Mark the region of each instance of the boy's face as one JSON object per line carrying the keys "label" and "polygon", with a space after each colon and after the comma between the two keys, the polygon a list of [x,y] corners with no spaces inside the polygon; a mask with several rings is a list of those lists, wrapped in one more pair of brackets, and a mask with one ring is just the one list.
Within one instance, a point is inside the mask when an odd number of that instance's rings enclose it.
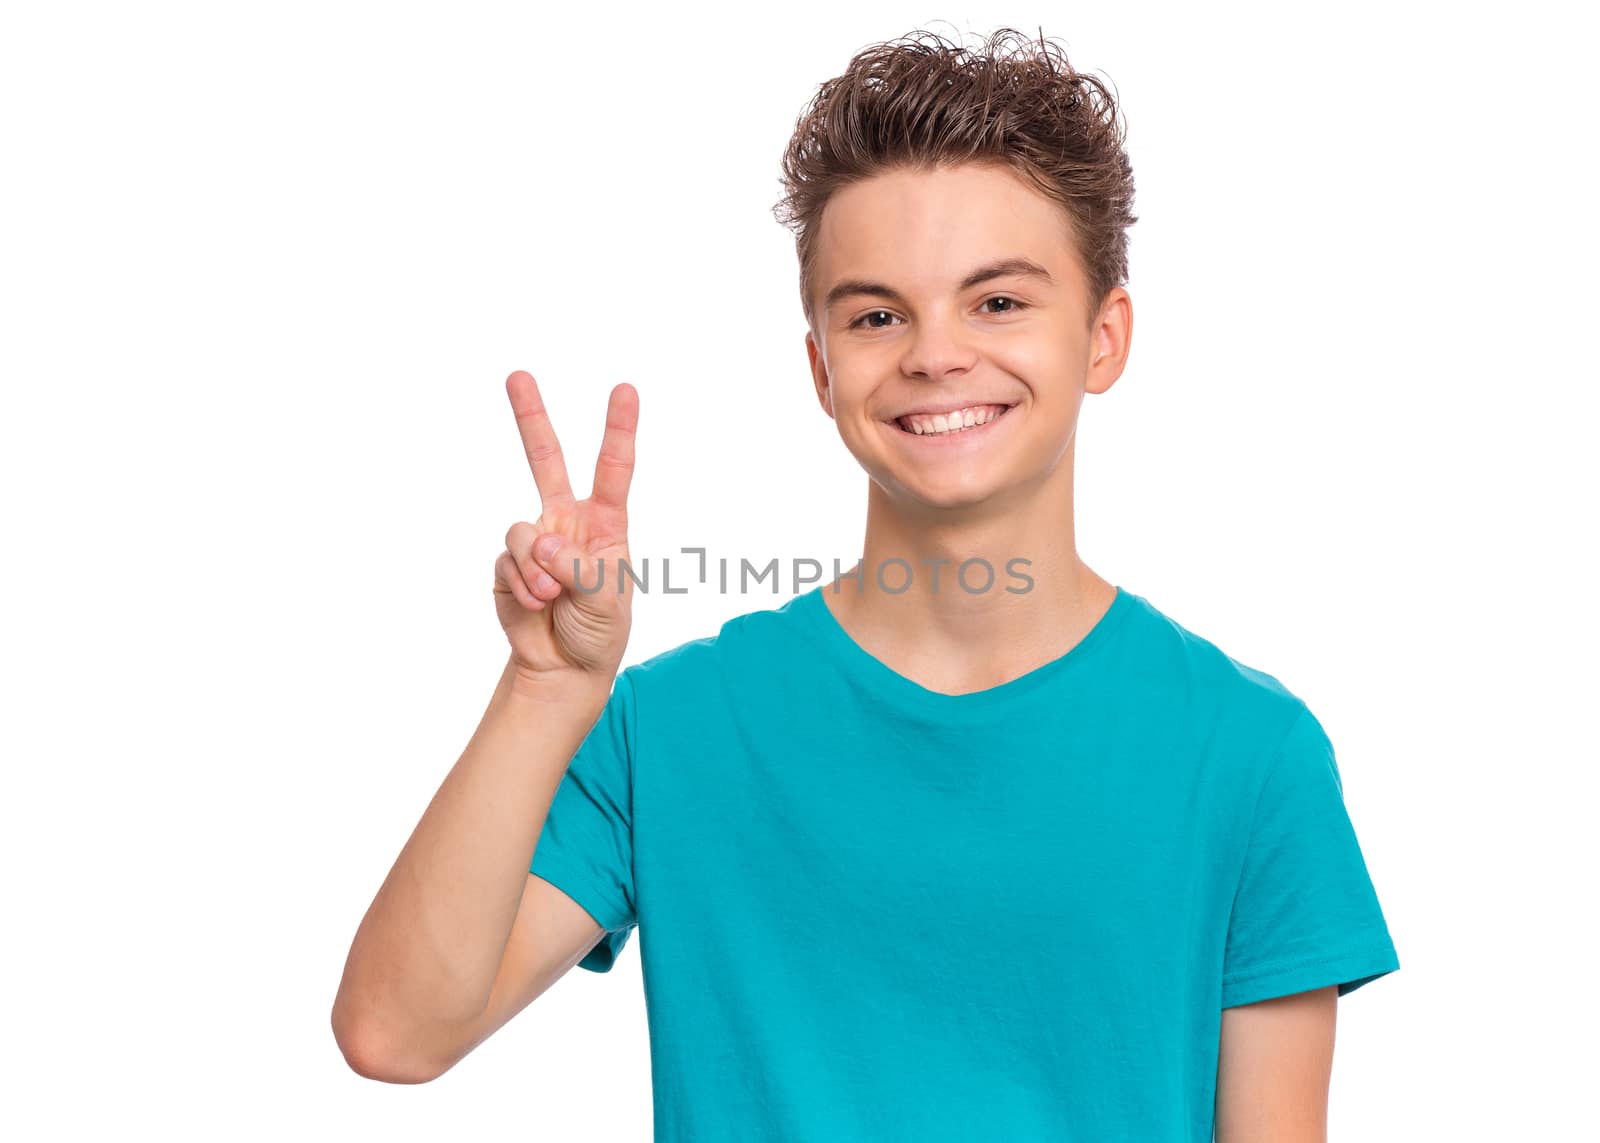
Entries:
{"label": "boy's face", "polygon": [[[970,164],[926,174],[895,170],[849,186],[830,199],[819,222],[815,267],[815,324],[805,337],[817,394],[852,454],[892,499],[938,508],[964,507],[1035,491],[1048,482],[1071,481],[1071,466],[1060,464],[1072,443],[1083,393],[1106,391],[1122,371],[1131,331],[1131,301],[1124,289],[1113,290],[1092,324],[1086,324],[1088,291],[1063,209],[1004,169]],[[904,426],[937,429],[940,422],[905,415],[976,407],[974,428],[918,434]],[[968,275],[1007,259],[1027,259],[1050,278],[1012,270],[963,286]],[[880,287],[891,293],[849,289],[849,283]]]}

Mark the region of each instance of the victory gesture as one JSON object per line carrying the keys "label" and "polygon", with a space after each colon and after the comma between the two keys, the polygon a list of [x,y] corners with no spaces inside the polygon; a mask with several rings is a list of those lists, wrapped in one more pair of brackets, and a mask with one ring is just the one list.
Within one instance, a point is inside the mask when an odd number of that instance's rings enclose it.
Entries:
{"label": "victory gesture", "polygon": [[510,642],[515,667],[530,683],[551,676],[552,672],[582,672],[602,677],[607,687],[618,669],[630,630],[632,586],[617,562],[628,558],[626,499],[633,471],[639,395],[630,384],[620,384],[612,389],[590,497],[581,501],[574,498],[558,441],[533,376],[522,370],[508,376],[506,388],[542,505],[538,521],[513,523],[505,538],[506,549],[496,560],[494,592],[497,614]]}

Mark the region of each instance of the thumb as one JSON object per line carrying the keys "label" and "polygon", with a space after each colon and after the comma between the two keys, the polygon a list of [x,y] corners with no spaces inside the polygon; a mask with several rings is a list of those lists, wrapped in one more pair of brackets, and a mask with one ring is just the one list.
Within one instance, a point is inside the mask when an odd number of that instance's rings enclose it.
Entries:
{"label": "thumb", "polygon": [[602,564],[561,533],[547,533],[537,538],[533,546],[533,556],[537,563],[566,590],[581,596],[594,596],[604,589],[616,590],[615,586],[604,583],[604,569]]}

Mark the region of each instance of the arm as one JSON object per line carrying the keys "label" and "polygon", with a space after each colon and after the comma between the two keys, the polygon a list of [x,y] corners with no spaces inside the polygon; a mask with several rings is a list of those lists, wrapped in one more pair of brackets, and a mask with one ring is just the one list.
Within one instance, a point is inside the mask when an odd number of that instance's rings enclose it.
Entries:
{"label": "arm", "polygon": [[441,1074],[570,969],[601,937],[601,927],[563,893],[527,872],[552,799],[572,757],[604,707],[606,695],[597,683],[582,677],[555,683],[540,691],[519,686],[514,665],[509,662],[476,732],[430,803],[357,929],[331,1014],[334,1035],[351,1069],[370,1078],[406,1083],[424,1082]]}
{"label": "arm", "polygon": [[1222,1013],[1214,1140],[1218,1143],[1327,1143],[1326,1117],[1335,1037],[1337,988],[1332,986],[1224,1009]]}
{"label": "arm", "polygon": [[626,499],[633,469],[638,394],[628,384],[613,387],[591,497],[575,500],[560,447],[534,378],[517,370],[505,385],[543,510],[537,523],[514,523],[495,565],[494,607],[513,651],[475,734],[430,803],[357,929],[331,1014],[334,1035],[350,1067],[366,1077],[405,1083],[425,1082],[441,1074],[577,963],[601,939],[602,927],[560,890],[528,872],[567,769],[605,708],[628,639],[631,591],[584,592],[573,589],[597,581],[604,562],[628,557]]}

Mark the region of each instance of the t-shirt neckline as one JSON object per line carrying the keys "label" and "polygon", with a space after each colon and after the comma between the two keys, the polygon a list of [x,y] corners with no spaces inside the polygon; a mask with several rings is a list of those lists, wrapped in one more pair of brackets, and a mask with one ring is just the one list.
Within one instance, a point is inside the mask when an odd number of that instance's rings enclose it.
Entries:
{"label": "t-shirt neckline", "polygon": [[825,583],[798,597],[799,608],[814,629],[864,684],[875,686],[903,701],[929,708],[969,712],[996,706],[1029,694],[1082,664],[1105,643],[1133,609],[1135,596],[1118,584],[1110,605],[1087,633],[1063,654],[1015,678],[995,686],[962,694],[948,694],[932,690],[899,673],[858,644],[828,608],[822,593],[831,588]]}

